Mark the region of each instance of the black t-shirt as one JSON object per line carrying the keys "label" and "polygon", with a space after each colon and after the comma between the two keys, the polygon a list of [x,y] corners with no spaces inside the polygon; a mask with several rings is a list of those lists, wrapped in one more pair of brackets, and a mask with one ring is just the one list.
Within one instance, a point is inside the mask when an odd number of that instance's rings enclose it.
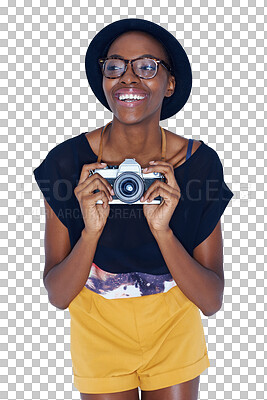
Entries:
{"label": "black t-shirt", "polygon": [[[181,197],[169,224],[175,235],[190,255],[193,256],[193,250],[211,234],[229,202],[234,195],[224,181],[222,164],[216,151],[207,145],[201,139],[201,144],[193,154],[182,164],[174,169],[174,174],[181,191]],[[118,273],[141,272],[156,275],[168,274],[169,272],[156,240],[150,230],[143,212],[143,204],[114,204],[110,202],[110,213],[97,246],[93,262],[103,270],[112,273]],[[33,172],[37,183],[47,201],[60,220],[68,229],[71,246],[72,249],[81,236],[81,232],[85,226],[78,201],[74,193],[74,189],[78,183],[83,165],[92,163],[97,161],[97,156],[92,150],[84,132],[57,145],[50,151],[42,162]]]}

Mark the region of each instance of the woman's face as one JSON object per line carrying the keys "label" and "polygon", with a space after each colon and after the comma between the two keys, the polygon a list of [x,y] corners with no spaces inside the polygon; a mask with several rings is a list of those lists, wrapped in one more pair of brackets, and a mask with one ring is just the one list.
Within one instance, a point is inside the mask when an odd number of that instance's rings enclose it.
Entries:
{"label": "woman's face", "polygon": [[[175,87],[175,79],[160,63],[158,66],[158,71],[155,77],[148,79],[143,79],[136,76],[133,72],[129,63],[127,69],[123,76],[113,79],[109,79],[103,76],[103,90],[110,108],[113,113],[118,120],[124,123],[139,123],[146,119],[151,119],[160,120],[160,115],[163,99],[172,95]],[[168,60],[164,51],[160,43],[153,37],[144,32],[134,31],[123,33],[111,44],[106,57],[116,54],[126,59],[133,59],[148,54],[164,61],[168,64]],[[136,94],[145,95],[145,99],[139,102],[129,103],[124,103],[115,96],[121,89],[130,90],[136,89]]]}

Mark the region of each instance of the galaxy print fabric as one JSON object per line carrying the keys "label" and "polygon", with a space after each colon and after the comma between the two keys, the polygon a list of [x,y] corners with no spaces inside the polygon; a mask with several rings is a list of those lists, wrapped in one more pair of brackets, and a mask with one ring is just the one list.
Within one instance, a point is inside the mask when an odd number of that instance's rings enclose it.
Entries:
{"label": "galaxy print fabric", "polygon": [[140,272],[120,273],[110,273],[103,270],[94,263],[93,262],[85,287],[95,292],[108,299],[126,298],[133,297],[137,297],[154,294],[166,292],[176,285],[175,281],[170,273],[161,275],[154,275]]}

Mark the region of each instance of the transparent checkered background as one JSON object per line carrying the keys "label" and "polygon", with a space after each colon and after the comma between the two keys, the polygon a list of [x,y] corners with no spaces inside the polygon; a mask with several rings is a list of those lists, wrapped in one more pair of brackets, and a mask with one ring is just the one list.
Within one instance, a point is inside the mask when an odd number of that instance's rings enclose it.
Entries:
{"label": "transparent checkered background", "polygon": [[33,169],[39,165],[50,149],[69,138],[103,125],[112,119],[112,114],[99,103],[88,86],[84,66],[84,57],[90,41],[98,31],[111,22],[128,17],[145,18],[159,24],[174,34],[186,50],[193,69],[193,84],[192,93],[186,105],[178,114],[167,120],[160,122],[162,126],[187,138],[201,139],[217,151],[224,166],[225,181],[235,194],[222,218],[224,242],[225,291],[223,308],[211,317],[202,316],[211,366],[200,376],[199,399],[266,399],[266,346],[264,342],[264,312],[266,308],[264,300],[264,243],[264,227],[266,208],[264,204],[264,153],[266,149],[264,135],[264,106],[266,98],[264,71],[266,64],[264,41],[266,26],[266,11],[263,0],[237,1],[180,1],[177,7],[175,1],[131,1],[131,7],[127,1],[89,1],[26,1],[2,0],[0,9],[1,77],[1,207],[1,374],[0,399],[79,399],[80,395],[73,385],[72,367],[70,351],[70,319],[68,310],[55,309],[49,302],[42,280],[44,265],[44,232],[45,224],[43,199],[33,176]]}

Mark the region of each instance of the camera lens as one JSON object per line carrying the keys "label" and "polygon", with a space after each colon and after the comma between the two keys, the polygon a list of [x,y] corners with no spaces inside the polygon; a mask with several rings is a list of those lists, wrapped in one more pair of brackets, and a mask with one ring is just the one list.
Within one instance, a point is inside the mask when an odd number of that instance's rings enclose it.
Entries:
{"label": "camera lens", "polygon": [[133,203],[139,200],[143,194],[144,190],[144,184],[143,180],[140,176],[133,172],[124,172],[118,176],[114,182],[114,191],[117,197],[122,201],[126,203]]}
{"label": "camera lens", "polygon": [[121,182],[120,187],[121,193],[126,196],[132,196],[136,194],[137,189],[137,185],[135,180],[131,179],[126,179]]}

